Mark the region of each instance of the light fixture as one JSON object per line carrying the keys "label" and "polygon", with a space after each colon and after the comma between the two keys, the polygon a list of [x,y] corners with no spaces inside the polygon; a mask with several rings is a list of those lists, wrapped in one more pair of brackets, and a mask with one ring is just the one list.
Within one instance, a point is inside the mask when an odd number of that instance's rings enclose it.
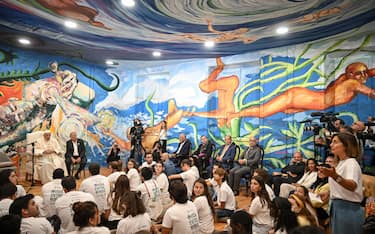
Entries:
{"label": "light fixture", "polygon": [[105,64],[106,63],[108,65],[114,65],[114,62],[111,60],[106,60]]}
{"label": "light fixture", "polygon": [[279,34],[284,34],[288,33],[289,30],[288,27],[284,26],[280,26],[282,27],[278,27],[276,30],[276,33]]}
{"label": "light fixture", "polygon": [[64,22],[64,25],[69,28],[77,28],[78,24],[77,26],[77,23],[73,21],[68,20]]}
{"label": "light fixture", "polygon": [[204,44],[205,47],[210,48],[214,47],[215,43],[214,41],[205,41]]}
{"label": "light fixture", "polygon": [[135,5],[135,1],[133,0],[121,0],[121,3],[126,7],[133,7]]}
{"label": "light fixture", "polygon": [[19,38],[18,41],[20,44],[26,45],[30,45],[31,43],[32,42],[28,39],[24,38]]}
{"label": "light fixture", "polygon": [[161,56],[161,52],[157,51],[155,51],[151,54],[155,57],[160,57]]}

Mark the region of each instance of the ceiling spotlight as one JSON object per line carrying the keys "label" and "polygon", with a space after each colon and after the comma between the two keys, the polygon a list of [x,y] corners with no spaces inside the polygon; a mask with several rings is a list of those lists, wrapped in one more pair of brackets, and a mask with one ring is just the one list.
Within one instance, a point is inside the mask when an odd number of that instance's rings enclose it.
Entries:
{"label": "ceiling spotlight", "polygon": [[26,45],[30,45],[31,43],[32,42],[28,39],[24,38],[20,38],[19,40],[18,38],[18,42],[21,44]]}
{"label": "ceiling spotlight", "polygon": [[106,60],[105,64],[106,63],[108,65],[114,65],[114,62],[111,60]]}
{"label": "ceiling spotlight", "polygon": [[215,43],[214,41],[205,41],[204,44],[205,47],[210,48],[214,47]]}
{"label": "ceiling spotlight", "polygon": [[77,28],[78,24],[77,26],[77,23],[73,21],[68,20],[64,22],[64,25],[69,28]]}
{"label": "ceiling spotlight", "polygon": [[277,34],[284,34],[288,33],[289,30],[288,27],[282,26],[276,29],[276,31]]}
{"label": "ceiling spotlight", "polygon": [[135,1],[133,0],[121,0],[121,3],[126,7],[133,7],[135,5]]}
{"label": "ceiling spotlight", "polygon": [[155,51],[151,54],[155,57],[160,57],[161,56],[161,52],[157,51]]}

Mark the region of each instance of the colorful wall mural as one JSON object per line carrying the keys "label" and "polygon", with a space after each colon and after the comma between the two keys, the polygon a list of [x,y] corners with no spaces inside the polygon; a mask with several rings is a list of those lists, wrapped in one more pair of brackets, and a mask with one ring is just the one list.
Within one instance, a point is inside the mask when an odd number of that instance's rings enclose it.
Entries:
{"label": "colorful wall mural", "polygon": [[124,158],[129,154],[130,146],[128,130],[133,124],[134,117],[141,119],[146,133],[142,144],[149,150],[158,138],[161,120],[168,120],[168,151],[173,152],[177,146],[179,134],[183,132],[192,141],[194,149],[198,147],[200,135],[206,135],[218,146],[223,144],[225,135],[231,135],[236,143],[244,149],[250,136],[256,136],[266,152],[265,165],[270,170],[284,166],[294,151],[299,150],[307,157],[312,157],[314,153],[313,142],[314,136],[311,131],[304,131],[305,123],[299,123],[305,120],[312,120],[314,124],[323,126],[319,118],[311,117],[312,112],[333,112],[350,124],[357,120],[366,120],[368,115],[375,116],[374,102],[375,98],[375,64],[373,49],[375,44],[374,35],[360,35],[334,40],[327,40],[213,59],[202,59],[185,62],[171,61],[167,65],[149,66],[145,68],[129,69],[125,61],[120,61],[119,66],[109,68],[86,63],[68,58],[37,54],[0,45],[0,132],[0,147],[5,150],[8,146],[14,144],[22,146],[28,132],[46,129],[51,129],[63,146],[71,131],[75,130],[88,143],[89,161],[98,161],[105,165],[105,155],[113,143],[117,142],[123,150]]}

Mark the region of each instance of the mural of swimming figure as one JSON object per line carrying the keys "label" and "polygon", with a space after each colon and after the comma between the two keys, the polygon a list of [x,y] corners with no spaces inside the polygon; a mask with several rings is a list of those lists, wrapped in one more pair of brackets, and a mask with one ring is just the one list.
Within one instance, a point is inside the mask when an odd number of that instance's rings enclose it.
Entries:
{"label": "mural of swimming figure", "polygon": [[[174,100],[170,100],[168,104],[168,114],[164,120],[167,122],[167,129],[170,129],[180,122],[183,117],[188,116],[190,112],[182,110],[177,108]],[[144,129],[145,133],[142,139],[142,145],[147,151],[151,151],[153,146],[154,142],[159,140],[159,134],[161,127],[162,121],[157,124],[151,127],[147,127]],[[130,141],[125,140],[111,131],[111,129],[107,129],[103,127],[99,127],[101,131],[105,134],[109,136],[118,144],[121,149],[125,150],[130,151],[131,147]],[[129,135],[130,128],[126,129],[127,138],[130,139],[130,133]]]}
{"label": "mural of swimming figure", "polygon": [[323,90],[312,90],[302,87],[294,87],[287,90],[265,104],[244,109],[236,113],[230,113],[228,119],[229,122],[232,118],[243,117],[255,117],[264,118],[282,112],[287,114],[301,112],[308,110],[325,110],[331,107],[348,103],[360,93],[372,98],[375,98],[375,89],[369,87],[365,85],[368,78],[375,76],[375,68],[370,69],[364,64],[360,62],[350,63],[346,68],[345,73],[341,74],[337,79],[333,81]]}
{"label": "mural of swimming figure", "polygon": [[227,114],[235,112],[235,108],[233,102],[233,97],[235,92],[239,85],[239,78],[235,75],[217,78],[224,68],[224,64],[220,58],[216,58],[216,62],[217,66],[210,74],[207,79],[200,82],[199,87],[202,91],[209,94],[210,93],[217,91],[218,103],[218,109],[207,112],[192,112],[191,115],[195,116],[211,118],[217,118],[219,128],[222,127],[226,124]]}

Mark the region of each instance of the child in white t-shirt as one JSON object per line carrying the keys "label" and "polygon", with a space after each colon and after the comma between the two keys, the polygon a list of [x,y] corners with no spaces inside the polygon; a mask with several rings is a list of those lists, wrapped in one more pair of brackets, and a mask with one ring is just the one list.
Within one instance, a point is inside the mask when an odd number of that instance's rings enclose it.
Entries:
{"label": "child in white t-shirt", "polygon": [[200,233],[202,234],[206,234],[211,233],[214,231],[214,220],[215,210],[214,205],[208,190],[208,187],[204,179],[200,178],[199,179],[195,181],[193,188],[192,200],[197,209],[198,214],[199,218]]}
{"label": "child in white t-shirt", "polygon": [[157,162],[153,161],[153,158],[151,153],[147,153],[145,156],[145,161],[142,163],[141,168],[146,167],[150,167],[150,168],[154,166],[156,163]]}
{"label": "child in white t-shirt", "polygon": [[226,173],[224,169],[220,168],[217,168],[213,176],[219,187],[219,190],[217,196],[217,202],[216,215],[218,218],[225,217],[229,217],[233,214],[236,205],[234,193],[227,183],[225,179],[225,177]]}
{"label": "child in white t-shirt", "polygon": [[163,174],[164,166],[162,162],[157,162],[154,167],[154,172],[155,170],[154,177],[159,186],[161,191],[162,203],[164,207],[164,212],[166,209],[166,207],[168,207],[171,205],[172,201],[170,198],[168,190],[169,186],[169,183],[168,178],[164,172]]}
{"label": "child in white t-shirt", "polygon": [[191,161],[188,159],[183,159],[181,163],[181,168],[183,172],[179,174],[170,175],[168,178],[171,180],[176,179],[182,179],[187,188],[188,193],[188,197],[190,198],[192,194],[193,185],[196,179],[197,180],[199,178],[199,174],[197,175],[191,168]]}
{"label": "child in white t-shirt", "polygon": [[130,186],[130,190],[132,191],[136,191],[138,186],[141,184],[141,179],[137,169],[137,165],[134,159],[129,159],[128,163],[127,164],[127,176],[129,180]]}
{"label": "child in white t-shirt", "polygon": [[8,182],[0,186],[0,195],[1,193],[0,202],[0,217],[4,216],[9,214],[9,208],[10,206],[16,198],[17,186],[12,183]]}
{"label": "child in white t-shirt", "polygon": [[116,182],[116,181],[120,175],[124,175],[126,174],[122,169],[122,161],[113,161],[109,163],[109,167],[112,169],[112,173],[109,175],[107,177],[110,184],[110,187],[113,188],[113,187]]}

